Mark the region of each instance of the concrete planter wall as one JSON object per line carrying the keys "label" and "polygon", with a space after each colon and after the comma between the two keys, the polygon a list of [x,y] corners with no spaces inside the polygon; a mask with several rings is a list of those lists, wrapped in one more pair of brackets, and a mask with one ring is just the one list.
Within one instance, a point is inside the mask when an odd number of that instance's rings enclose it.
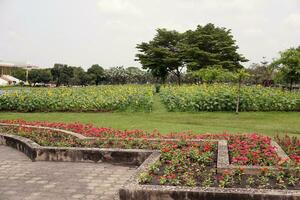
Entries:
{"label": "concrete planter wall", "polygon": [[153,151],[146,150],[132,149],[118,149],[84,148],[75,148],[69,147],[65,148],[59,147],[43,147],[32,141],[28,139],[21,137],[13,135],[4,134],[0,133],[0,144],[9,146],[14,148],[24,153],[33,161],[61,161],[84,162],[107,162],[116,164],[127,165],[133,165],[140,166],[143,162]]}

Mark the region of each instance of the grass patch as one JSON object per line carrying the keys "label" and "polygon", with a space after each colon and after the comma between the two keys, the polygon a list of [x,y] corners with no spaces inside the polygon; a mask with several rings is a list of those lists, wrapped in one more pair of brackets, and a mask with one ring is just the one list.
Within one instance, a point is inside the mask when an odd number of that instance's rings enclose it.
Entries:
{"label": "grass patch", "polygon": [[30,121],[43,121],[66,122],[74,122],[91,123],[97,126],[109,127],[119,129],[139,129],[148,131],[152,131],[156,129],[162,133],[177,132],[187,131],[191,130],[196,133],[221,133],[225,132],[234,133],[258,133],[270,135],[272,136],[278,134],[300,135],[300,112],[242,112],[238,115],[231,112],[199,112],[195,113],[187,112],[168,112],[161,102],[158,95],[154,96],[153,112],[148,113],[142,112],[124,112],[102,113],[88,113],[60,112],[38,113],[27,113],[5,112],[0,112],[0,119],[24,119]]}
{"label": "grass patch", "polygon": [[49,113],[22,113],[0,112],[0,119],[23,119],[31,121],[47,121],[68,122],[72,122],[76,121],[84,123],[91,123],[98,126],[110,127],[120,129],[140,129],[150,131],[156,129],[163,133],[186,131],[191,130],[197,133],[203,133],[207,132],[212,133],[221,133],[225,131],[232,133],[256,132],[270,135],[283,134],[300,134],[300,113],[292,112],[244,112],[237,115],[233,113],[215,112],[187,113],[175,112],[156,111],[152,113],[134,112],[97,113],[61,113],[57,112]]}

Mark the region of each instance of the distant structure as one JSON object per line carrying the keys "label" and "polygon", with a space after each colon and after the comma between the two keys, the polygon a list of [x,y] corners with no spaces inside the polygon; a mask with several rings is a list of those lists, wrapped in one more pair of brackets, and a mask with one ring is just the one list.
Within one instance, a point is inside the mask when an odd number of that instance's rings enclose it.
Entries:
{"label": "distant structure", "polygon": [[21,82],[21,80],[11,76],[11,73],[14,69],[21,68],[26,70],[26,84],[28,81],[28,71],[32,69],[36,69],[40,68],[38,66],[26,63],[8,62],[1,60],[0,61],[0,85],[6,85],[17,84]]}

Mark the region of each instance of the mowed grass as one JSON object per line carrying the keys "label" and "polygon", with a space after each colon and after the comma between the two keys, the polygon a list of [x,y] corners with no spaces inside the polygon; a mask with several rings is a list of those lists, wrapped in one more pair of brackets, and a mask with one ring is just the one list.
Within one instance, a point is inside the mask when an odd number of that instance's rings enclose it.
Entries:
{"label": "mowed grass", "polygon": [[167,112],[164,107],[159,101],[158,97],[156,95],[152,113],[137,112],[125,112],[103,113],[65,113],[61,112],[41,113],[24,113],[0,112],[0,119],[22,119],[34,121],[74,122],[91,123],[97,126],[110,127],[118,129],[140,129],[148,131],[152,131],[156,129],[162,133],[189,131],[190,130],[196,133],[221,133],[225,132],[232,133],[258,133],[270,135],[282,134],[299,135],[300,137],[300,112],[243,112],[237,115],[235,113],[223,112],[201,112],[197,113],[177,112]]}

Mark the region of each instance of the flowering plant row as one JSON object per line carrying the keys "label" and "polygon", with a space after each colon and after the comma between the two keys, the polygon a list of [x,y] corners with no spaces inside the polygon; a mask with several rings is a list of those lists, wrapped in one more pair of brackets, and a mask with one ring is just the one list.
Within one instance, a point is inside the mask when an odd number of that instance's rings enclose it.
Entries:
{"label": "flowering plant row", "polygon": [[[230,163],[240,165],[249,165],[272,166],[281,161],[280,160],[275,151],[275,147],[271,145],[271,137],[255,134],[195,134],[191,132],[161,134],[157,131],[151,132],[151,133],[140,130],[119,130],[111,128],[100,127],[96,127],[91,124],[73,123],[49,122],[33,122],[21,120],[2,120],[2,122],[10,124],[31,125],[49,127],[62,129],[72,131],[83,135],[87,137],[98,137],[103,139],[99,141],[113,141],[114,145],[120,146],[120,144],[114,144],[120,140],[127,141],[135,148],[148,148],[155,149],[155,143],[148,141],[148,139],[178,139],[182,140],[197,139],[222,139],[228,141]],[[292,147],[289,148],[294,148],[299,149],[299,143],[291,143]],[[34,136],[37,129],[30,129],[29,133],[33,133]],[[290,157],[293,159],[297,158],[297,155]],[[20,132],[12,128],[9,130],[15,130],[15,132]],[[293,153],[299,155],[299,151]],[[149,143],[147,145],[143,143]]]}
{"label": "flowering plant row", "polygon": [[6,91],[0,95],[0,110],[9,111],[19,111],[23,112],[42,111],[49,111],[47,112],[56,111],[117,111],[129,110],[138,111],[152,111],[153,94],[151,86],[124,85],[122,86],[100,86],[96,87],[70,88],[34,88],[23,90],[16,90]]}
{"label": "flowering plant row", "polygon": [[295,137],[291,137],[287,135],[283,137],[281,137],[277,135],[275,138],[275,140],[283,149],[289,156],[291,159],[300,164],[300,139],[294,136]]}
{"label": "flowering plant row", "polygon": [[[203,85],[172,86],[168,86],[161,89],[161,97],[163,102],[169,111],[219,111],[234,111],[235,109],[237,97],[237,88],[236,86],[220,84],[209,85],[201,84]],[[300,110],[300,92],[286,92],[279,89],[266,88],[258,86],[245,86],[241,88],[240,101],[240,111],[293,111]]]}
{"label": "flowering plant row", "polygon": [[[186,150],[185,148],[181,149],[173,149],[167,152],[163,151],[160,160],[149,166],[149,169],[139,175],[139,184],[160,185],[187,186],[195,187],[195,186],[207,188],[208,187],[235,188],[248,188],[271,189],[285,189],[300,190],[300,166],[294,163],[287,163],[278,169],[279,171],[271,170],[267,168],[262,168],[259,174],[253,175],[245,174],[245,169],[241,167],[237,169],[227,170],[220,174],[216,173],[215,163],[213,159],[214,153],[214,148],[205,151],[204,149],[207,144],[201,144],[201,147]],[[196,152],[202,152],[200,153],[194,153]]]}

